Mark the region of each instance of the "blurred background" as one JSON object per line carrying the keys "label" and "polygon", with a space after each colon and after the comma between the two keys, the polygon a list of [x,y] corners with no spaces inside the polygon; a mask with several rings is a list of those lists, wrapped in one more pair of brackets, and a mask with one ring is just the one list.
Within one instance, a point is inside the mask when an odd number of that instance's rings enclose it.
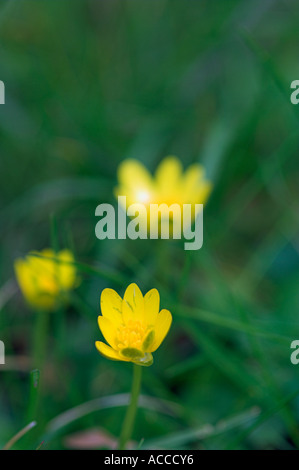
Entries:
{"label": "blurred background", "polygon": [[[299,449],[299,412],[298,367],[290,362],[290,343],[298,337],[298,108],[290,103],[290,83],[299,78],[298,55],[298,8],[296,0],[235,1],[181,0],[58,0],[49,2],[0,0],[0,79],[5,83],[6,103],[0,107],[0,224],[1,228],[0,269],[0,338],[6,345],[6,366],[0,366],[0,448],[30,421],[37,377],[32,373],[31,348],[37,313],[27,306],[16,282],[13,265],[16,258],[52,245],[54,236],[60,247],[74,251],[82,281],[66,309],[51,313],[46,346],[46,362],[40,377],[40,403],[36,426],[15,444],[14,448],[35,449],[110,448],[119,435],[132,375],[131,364],[113,362],[100,357],[93,343],[102,338],[97,323],[102,288],[114,288],[122,296],[129,282],[137,282],[144,294],[153,287],[160,289],[161,307],[171,309],[174,321],[169,335],[154,356],[154,365],[144,370],[141,403],[134,432],[134,447],[159,449]],[[153,172],[163,157],[177,154],[186,169],[193,162],[202,162],[215,188],[204,211],[204,245],[200,251],[184,252],[181,242],[113,240],[98,241],[95,236],[95,207],[102,202],[112,203],[118,164],[127,157],[139,159]]]}

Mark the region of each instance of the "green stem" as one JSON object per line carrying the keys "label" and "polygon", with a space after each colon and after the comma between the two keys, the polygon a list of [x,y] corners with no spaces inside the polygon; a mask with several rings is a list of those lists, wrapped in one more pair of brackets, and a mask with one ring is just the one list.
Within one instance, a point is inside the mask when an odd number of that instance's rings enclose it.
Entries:
{"label": "green stem", "polygon": [[33,345],[33,368],[36,369],[42,370],[43,368],[45,358],[47,337],[49,317],[49,311],[40,311],[36,313],[36,322],[34,334]]}
{"label": "green stem", "polygon": [[49,318],[49,311],[38,311],[35,313],[36,317],[36,322],[34,330],[32,360],[32,369],[30,380],[30,393],[27,414],[28,420],[34,420],[37,418],[41,395],[42,392],[41,387],[40,375],[43,375],[43,371],[46,352],[47,338]]}
{"label": "green stem", "polygon": [[[39,380],[43,375],[44,365],[47,347],[47,339],[49,320],[49,312],[42,310],[35,312],[35,322],[32,343],[32,361],[30,377],[30,390],[27,411],[27,417],[28,421],[38,421],[39,429],[41,424],[40,415],[40,411],[43,380]],[[25,442],[25,449],[36,439],[38,430],[34,429],[30,434],[24,438]]]}
{"label": "green stem", "polygon": [[128,441],[129,441],[132,435],[136,414],[137,410],[139,393],[140,393],[142,372],[142,366],[134,364],[133,369],[133,378],[130,401],[123,424],[119,442],[119,449],[124,450]]}

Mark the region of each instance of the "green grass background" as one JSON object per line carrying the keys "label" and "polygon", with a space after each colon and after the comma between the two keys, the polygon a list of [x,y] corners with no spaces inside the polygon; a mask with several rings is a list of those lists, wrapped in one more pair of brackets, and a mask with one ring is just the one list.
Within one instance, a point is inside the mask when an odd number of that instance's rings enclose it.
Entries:
{"label": "green grass background", "polygon": [[[299,366],[290,364],[290,342],[298,338],[298,108],[290,103],[290,83],[298,77],[298,6],[296,1],[200,0],[104,0],[0,1],[0,78],[6,84],[6,104],[0,107],[0,234],[0,338],[6,345],[6,366],[0,366],[0,447],[29,422],[30,408],[34,399],[30,360],[33,331],[37,314],[27,307],[17,287],[13,269],[13,260],[33,249],[40,250],[56,242],[75,251],[82,282],[65,311],[54,312],[50,317],[45,371],[40,375],[43,391],[37,426],[13,447],[34,449],[44,440],[43,449],[70,448],[69,435],[97,429],[119,436],[132,376],[132,365],[108,361],[98,354],[93,343],[102,336],[97,327],[100,293],[104,287],[115,288],[122,296],[128,283],[136,281],[144,293],[155,286],[160,290],[162,307],[171,309],[174,321],[169,335],[154,356],[154,366],[144,370],[142,392],[144,405],[139,410],[133,439],[142,448],[195,449],[299,449]],[[98,241],[95,236],[95,207],[102,202],[113,202],[117,166],[124,158],[135,157],[153,171],[164,156],[175,153],[186,167],[196,161],[203,163],[215,187],[204,212],[204,247],[197,252],[184,252],[182,243],[161,241]],[[61,414],[73,408],[72,414]]]}

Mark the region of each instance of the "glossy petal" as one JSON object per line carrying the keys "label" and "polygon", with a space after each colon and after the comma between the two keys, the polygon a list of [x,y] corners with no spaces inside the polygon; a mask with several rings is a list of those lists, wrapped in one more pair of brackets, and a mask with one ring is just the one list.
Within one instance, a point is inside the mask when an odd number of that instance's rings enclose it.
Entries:
{"label": "glossy petal", "polygon": [[149,352],[154,352],[160,345],[169,331],[172,321],[172,317],[171,313],[167,310],[163,309],[158,315],[154,330],[155,331],[155,335],[154,340],[152,345],[149,349]]}
{"label": "glossy petal", "polygon": [[144,318],[147,325],[155,325],[159,311],[160,305],[160,297],[159,292],[155,289],[151,289],[144,297]]}
{"label": "glossy petal", "polygon": [[99,315],[98,320],[98,324],[101,331],[106,341],[114,348],[116,347],[116,329],[114,325],[108,318]]}
{"label": "glossy petal", "polygon": [[138,320],[143,320],[144,316],[144,301],[143,296],[138,286],[134,282],[128,286],[125,292],[122,305],[123,319],[126,324],[131,320],[135,321]]}
{"label": "glossy petal", "polygon": [[129,360],[125,358],[120,356],[117,351],[116,351],[109,346],[102,342],[98,341],[95,343],[97,350],[105,357],[109,359],[119,361],[123,361],[128,362]]}
{"label": "glossy petal", "polygon": [[112,289],[107,288],[102,291],[101,297],[101,311],[103,316],[108,319],[117,327],[122,323],[122,300],[120,296]]}

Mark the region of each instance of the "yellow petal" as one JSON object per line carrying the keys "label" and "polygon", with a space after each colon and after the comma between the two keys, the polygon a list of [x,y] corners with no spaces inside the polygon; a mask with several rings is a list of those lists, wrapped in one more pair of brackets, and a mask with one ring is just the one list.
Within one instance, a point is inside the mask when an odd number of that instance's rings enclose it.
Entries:
{"label": "yellow petal", "polygon": [[121,187],[132,190],[136,191],[143,190],[150,190],[152,187],[152,179],[151,175],[148,171],[143,164],[136,160],[132,159],[127,159],[121,163],[118,169],[118,178]]}
{"label": "yellow petal", "polygon": [[204,176],[204,168],[199,164],[194,164],[190,166],[189,166],[185,173],[183,177],[183,182],[184,190],[188,192],[188,193],[192,191],[196,190],[203,180]]}
{"label": "yellow petal", "polygon": [[144,315],[145,321],[147,325],[155,325],[157,318],[159,312],[160,300],[159,292],[155,289],[151,289],[144,297]]}
{"label": "yellow petal", "polygon": [[101,309],[102,315],[111,321],[115,326],[119,326],[122,322],[122,301],[121,297],[117,293],[117,292],[112,289],[107,288],[102,291],[101,298]]}
{"label": "yellow petal", "polygon": [[172,317],[171,313],[167,310],[163,309],[158,315],[154,330],[155,332],[154,340],[152,345],[149,349],[148,351],[150,352],[154,352],[160,345],[166,336],[170,328],[172,321]]}
{"label": "yellow petal", "polygon": [[63,250],[58,253],[57,257],[59,261],[58,260],[59,278],[59,285],[62,290],[69,290],[73,288],[77,283],[77,275],[76,268],[73,263],[74,263],[74,257],[72,253],[68,250]]}
{"label": "yellow petal", "polygon": [[109,359],[119,361],[123,361],[127,362],[130,360],[123,357],[120,357],[120,356],[117,351],[114,350],[109,346],[102,342],[98,341],[97,340],[95,344],[97,349],[104,357],[105,357]]}
{"label": "yellow petal", "polygon": [[72,253],[66,249],[56,254],[52,249],[45,249],[40,252],[30,252],[24,260],[16,260],[15,265],[16,275],[21,289],[27,301],[34,307],[51,310],[57,305],[57,301],[62,291],[65,291],[75,287],[77,281],[76,276],[76,268],[69,263],[74,259]]}
{"label": "yellow petal", "polygon": [[212,184],[208,181],[203,181],[200,186],[196,192],[196,203],[201,204],[207,203],[206,202],[211,192],[212,188]]}
{"label": "yellow petal", "polygon": [[105,339],[112,347],[116,347],[116,329],[113,323],[108,319],[102,316],[98,316],[98,324],[101,331]]}
{"label": "yellow petal", "polygon": [[33,308],[51,310],[55,309],[56,301],[55,296],[46,292],[42,291],[40,286],[38,277],[34,271],[32,270],[31,266],[28,262],[21,259],[17,259],[14,264],[15,271],[17,280],[21,290],[26,300]]}
{"label": "yellow petal", "polygon": [[30,270],[28,264],[21,259],[17,259],[14,264],[15,271],[17,279],[18,282],[22,291],[26,297],[30,297],[36,295],[37,291],[35,283],[33,281]]}
{"label": "yellow petal", "polygon": [[[174,194],[176,193],[181,180],[183,168],[181,163],[178,158],[173,156],[169,156],[164,159],[160,164],[157,169],[155,174],[157,185],[159,189],[160,193],[159,195],[161,198],[160,202],[168,203],[168,199],[173,199]],[[173,200],[174,203],[180,201]]]}
{"label": "yellow petal", "polygon": [[137,320],[144,321],[144,301],[143,296],[138,286],[134,282],[128,286],[125,292],[122,305],[123,319],[126,324],[131,320],[135,321]]}
{"label": "yellow petal", "polygon": [[118,175],[119,185],[115,190],[115,196],[126,196],[126,202],[127,206],[135,203],[148,204],[155,199],[153,178],[143,164],[136,160],[132,159],[128,159],[121,163],[118,169]]}
{"label": "yellow petal", "polygon": [[[45,248],[39,252],[35,251],[31,253],[40,256],[47,258],[53,259],[56,255],[54,251],[50,248]],[[40,259],[42,259],[41,257]]]}
{"label": "yellow petal", "polygon": [[59,264],[52,258],[55,256],[52,250],[47,249],[40,252],[31,252],[26,258],[26,262],[31,272],[32,279],[36,281],[37,289],[41,292],[46,293],[50,295],[56,296],[59,291]]}

